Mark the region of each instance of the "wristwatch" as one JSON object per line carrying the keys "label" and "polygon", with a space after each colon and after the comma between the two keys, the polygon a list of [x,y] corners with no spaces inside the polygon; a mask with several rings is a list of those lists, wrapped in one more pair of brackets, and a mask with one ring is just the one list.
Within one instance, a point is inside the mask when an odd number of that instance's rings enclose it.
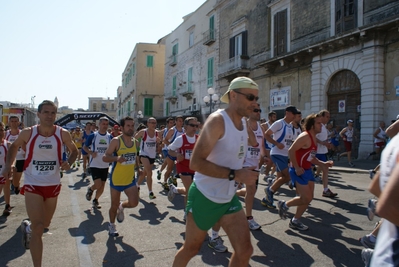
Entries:
{"label": "wristwatch", "polygon": [[235,170],[231,169],[229,173],[228,179],[231,181],[234,180],[235,176]]}

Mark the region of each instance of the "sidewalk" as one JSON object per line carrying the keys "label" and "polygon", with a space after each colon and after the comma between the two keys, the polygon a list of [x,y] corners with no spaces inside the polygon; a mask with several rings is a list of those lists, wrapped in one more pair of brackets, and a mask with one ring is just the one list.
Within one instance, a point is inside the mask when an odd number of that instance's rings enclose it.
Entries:
{"label": "sidewalk", "polygon": [[364,159],[355,159],[351,162],[355,164],[355,167],[350,167],[348,164],[347,158],[345,157],[341,159],[339,160],[341,161],[334,160],[334,165],[331,169],[331,170],[350,173],[368,173],[368,170],[373,169],[379,164],[379,160],[375,160],[369,159],[368,160]]}

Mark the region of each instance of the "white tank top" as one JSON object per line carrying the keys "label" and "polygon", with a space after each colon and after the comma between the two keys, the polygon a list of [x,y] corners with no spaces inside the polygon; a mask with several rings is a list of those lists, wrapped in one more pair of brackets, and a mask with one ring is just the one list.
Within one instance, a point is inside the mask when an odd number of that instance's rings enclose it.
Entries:
{"label": "white tank top", "polygon": [[[328,140],[328,131],[326,127],[326,125],[322,124],[321,131],[320,133],[316,134],[316,138],[321,141],[323,142]],[[328,148],[324,145],[317,143],[317,154],[326,154],[328,152]]]}
{"label": "white tank top", "polygon": [[270,128],[273,133],[273,139],[279,143],[283,143],[284,147],[283,149],[280,149],[276,146],[272,146],[270,154],[273,155],[279,155],[283,156],[288,157],[288,150],[291,145],[293,142],[293,135],[292,124],[288,124],[284,119],[280,119],[275,122]]}
{"label": "white tank top", "polygon": [[146,156],[152,159],[155,159],[156,157],[156,148],[157,134],[156,130],[154,136],[152,137],[149,136],[147,129],[146,129],[143,137],[140,144],[140,150],[139,155],[142,156]]}
{"label": "white tank top", "polygon": [[343,134],[346,135],[347,142],[352,142],[353,140],[353,132],[354,132],[353,128],[351,129],[347,128],[346,132]]}
{"label": "white tank top", "polygon": [[90,162],[90,167],[105,169],[103,168],[109,168],[109,164],[108,162],[104,162],[102,159],[105,154],[105,153],[109,146],[112,137],[108,132],[105,134],[100,134],[99,132],[95,132],[94,135],[91,146],[91,150],[94,152],[98,152],[95,158],[91,157]]}
{"label": "white tank top", "polygon": [[60,168],[62,145],[63,143],[61,134],[62,128],[58,126],[54,126],[54,134],[48,137],[40,135],[38,129],[40,126],[36,125],[31,127],[31,136],[27,143],[26,148],[27,148],[24,169],[24,185],[51,186],[60,184]]}
{"label": "white tank top", "polygon": [[243,166],[245,167],[249,167],[256,166],[256,170],[259,170],[259,162],[261,155],[261,147],[264,138],[263,131],[259,123],[257,123],[257,129],[253,131],[255,135],[258,145],[259,146],[254,147],[248,145],[246,156],[244,160]]}
{"label": "white tank top", "polygon": [[[13,143],[17,138],[19,136],[20,130],[18,130],[18,134],[14,135],[12,135],[10,130],[7,130],[5,139],[11,143]],[[19,146],[18,151],[16,156],[16,160],[24,160],[25,158],[25,151],[20,147]]]}
{"label": "white tank top", "polygon": [[[231,119],[225,111],[220,109],[215,112],[222,116],[224,120],[224,134],[217,142],[207,158],[207,160],[221,166],[236,170],[242,169],[246,151],[247,151],[248,141],[248,135],[246,127],[246,122],[244,118],[242,118],[243,129],[239,130],[236,128]],[[210,200],[216,203],[225,203],[230,202],[234,195],[235,195],[238,183],[234,181],[230,181],[226,178],[219,178],[207,176],[199,172],[195,172],[194,181],[199,191]]]}
{"label": "white tank top", "polygon": [[7,148],[7,142],[8,141],[4,140],[3,141],[0,145],[0,178],[3,178],[2,171],[5,165],[6,160]]}
{"label": "white tank top", "polygon": [[[386,133],[380,126],[379,130],[380,128],[380,132],[377,135],[377,136],[379,139],[376,138],[374,139],[374,143],[384,142],[382,141],[383,140],[386,140]],[[381,139],[382,139],[381,141],[380,138]]]}

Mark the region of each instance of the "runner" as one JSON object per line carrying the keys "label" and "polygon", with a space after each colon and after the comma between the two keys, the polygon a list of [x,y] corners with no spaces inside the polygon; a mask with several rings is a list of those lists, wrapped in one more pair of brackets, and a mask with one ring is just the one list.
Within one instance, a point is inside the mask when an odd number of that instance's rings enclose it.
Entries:
{"label": "runner", "polygon": [[2,169],[6,162],[6,159],[7,153],[10,147],[11,143],[5,139],[5,126],[3,122],[0,122],[0,195],[4,188],[4,200],[6,204],[3,212],[3,216],[8,216],[12,212],[12,208],[10,205],[10,181],[9,179],[5,179],[2,173]]}
{"label": "runner", "polygon": [[[89,168],[87,168],[89,160],[89,156],[85,149],[82,148],[81,153],[82,153],[83,163],[83,170],[82,179],[86,178],[88,173],[90,173]],[[87,122],[85,126],[85,130],[83,133],[82,144],[84,145],[87,140],[88,136],[93,133],[91,130],[92,123],[91,122]]]}
{"label": "runner", "polygon": [[[256,106],[258,98],[258,84],[246,77],[238,77],[232,81],[226,93],[221,97],[221,101],[229,104],[225,110],[219,110],[211,114],[206,121],[193,152],[190,163],[190,168],[195,171],[194,181],[190,187],[186,209],[188,213],[186,225],[185,242],[175,256],[173,266],[186,266],[192,257],[197,254],[209,229],[218,222],[226,232],[235,250],[232,254],[229,266],[247,266],[253,251],[247,221],[241,205],[235,193],[239,182],[250,185],[255,184],[258,177],[258,172],[252,171],[257,167],[243,168],[243,163],[248,142],[248,133],[244,116],[249,116]],[[250,145],[256,145],[255,137],[253,136]]]}
{"label": "runner", "polygon": [[108,177],[109,163],[103,161],[102,158],[109,146],[112,136],[107,132],[109,121],[107,117],[101,117],[99,120],[99,130],[90,135],[87,139],[84,145],[84,149],[90,156],[90,160],[89,164],[90,166],[91,174],[94,184],[88,187],[86,198],[89,202],[92,198],[93,193],[95,190],[95,197],[92,202],[94,208],[100,209],[99,199],[102,194],[104,190],[105,184]]}
{"label": "runner", "polygon": [[[13,172],[12,182],[12,186],[15,194],[19,194],[20,190],[20,181],[22,176],[23,168],[25,160],[25,152],[26,148],[21,146],[18,150],[16,158],[16,164],[15,162],[16,171]],[[13,143],[17,138],[21,130],[19,128],[20,124],[19,119],[17,116],[10,116],[9,119],[9,128],[10,128],[6,133],[5,139],[11,143]],[[5,193],[9,189],[4,189]],[[9,185],[9,180],[8,183]]]}
{"label": "runner", "polygon": [[347,151],[338,155],[338,160],[342,157],[346,155],[348,160],[348,163],[350,167],[354,167],[356,165],[352,163],[351,156],[353,139],[356,138],[355,133],[354,135],[353,120],[348,120],[347,123],[347,127],[343,128],[339,134],[342,139],[343,139],[345,146],[346,150]]}
{"label": "runner", "polygon": [[[103,157],[103,162],[112,162],[112,167],[110,179],[111,206],[109,210],[110,223],[109,226],[109,235],[115,237],[119,235],[115,225],[115,217],[119,223],[124,222],[124,208],[135,208],[138,204],[138,193],[135,176],[135,164],[136,160],[138,143],[136,139],[133,138],[134,132],[134,120],[130,117],[126,117],[120,120],[120,123],[122,134],[112,139],[111,143]],[[125,193],[129,200],[120,201],[121,192],[125,192]]]}
{"label": "runner", "polygon": [[[176,138],[184,133],[183,124],[184,121],[183,116],[179,115],[180,116],[176,116],[176,125],[169,130],[163,141],[165,145],[170,145]],[[164,189],[168,190],[169,189],[169,185],[172,181],[176,186],[177,184],[175,178],[170,179],[169,183],[168,185],[168,179],[170,176],[173,170],[176,159],[176,158],[169,155],[167,155],[166,159],[167,169],[165,173],[164,174],[164,181],[162,185],[163,185]]]}
{"label": "runner", "polygon": [[266,197],[262,199],[261,204],[269,208],[275,208],[273,197],[274,193],[284,184],[290,182],[290,177],[288,171],[288,150],[291,145],[293,141],[293,133],[292,124],[290,124],[295,117],[296,114],[300,114],[299,113],[295,106],[290,106],[285,109],[285,118],[278,120],[267,130],[265,134],[266,140],[272,144],[273,146],[270,153],[271,155],[271,159],[276,166],[277,170],[277,179],[270,185],[265,189]]}
{"label": "runner", "polygon": [[72,139],[76,146],[78,150],[78,155],[76,161],[73,165],[72,168],[75,168],[77,164],[78,169],[80,167],[80,163],[82,146],[83,134],[79,126],[77,126],[72,134]]}
{"label": "runner", "polygon": [[[268,181],[271,181],[276,177],[272,174],[275,172],[275,166],[273,162],[271,161],[270,160],[268,164],[265,164],[262,161],[262,165],[260,173],[265,174],[265,178],[266,180],[271,179]],[[262,123],[261,126],[264,132],[265,133],[277,119],[277,115],[276,112],[272,111],[268,113],[268,120],[266,123]],[[270,159],[270,152],[272,145],[273,144],[269,143],[266,139],[264,139],[265,155],[263,155]],[[263,160],[263,157],[261,157],[261,160]]]}
{"label": "runner", "polygon": [[135,138],[137,139],[141,138],[140,147],[139,158],[141,163],[144,167],[144,171],[139,175],[138,184],[138,190],[140,187],[140,185],[143,181],[146,176],[147,178],[147,185],[149,193],[149,199],[155,199],[156,197],[152,190],[152,182],[153,184],[152,175],[152,169],[155,162],[156,154],[156,143],[161,141],[159,140],[156,128],[157,121],[154,117],[150,117],[147,121],[147,128],[143,129],[136,133]]}
{"label": "runner", "polygon": [[306,230],[309,228],[301,222],[300,219],[302,215],[305,211],[313,198],[314,186],[314,177],[312,171],[312,164],[323,166],[324,169],[332,166],[332,161],[326,162],[322,162],[315,157],[317,149],[316,140],[316,134],[321,132],[322,120],[319,114],[312,114],[306,117],[304,126],[305,130],[294,142],[289,149],[289,155],[292,165],[289,171],[291,180],[295,185],[299,195],[288,201],[283,201],[281,200],[278,202],[279,214],[282,219],[286,219],[288,208],[293,206],[297,206],[297,210],[294,217],[290,220],[289,227],[293,229],[302,230]]}
{"label": "runner", "polygon": [[166,121],[166,126],[163,131],[162,134],[162,141],[163,145],[162,149],[163,161],[161,168],[158,170],[157,171],[157,179],[159,180],[161,179],[162,171],[166,168],[167,164],[168,150],[168,146],[164,141],[167,134],[169,130],[173,127],[175,123],[175,119],[173,117],[169,117]]}
{"label": "runner", "polygon": [[[58,196],[61,188],[60,177],[60,169],[68,170],[75,160],[78,152],[76,147],[72,141],[69,132],[54,124],[57,112],[57,108],[53,101],[45,100],[38,107],[37,115],[40,120],[40,124],[23,129],[18,137],[10,147],[6,163],[3,172],[5,179],[10,179],[11,165],[15,160],[19,147],[26,145],[27,149],[26,154],[26,160],[24,168],[24,185],[21,190],[21,194],[25,194],[25,201],[27,213],[30,220],[25,220],[21,223],[21,227],[24,247],[30,249],[33,263],[33,266],[41,266],[43,247],[42,236],[45,228],[48,228],[56,208]],[[62,143],[65,144],[70,153],[68,161],[62,161],[61,151]]]}

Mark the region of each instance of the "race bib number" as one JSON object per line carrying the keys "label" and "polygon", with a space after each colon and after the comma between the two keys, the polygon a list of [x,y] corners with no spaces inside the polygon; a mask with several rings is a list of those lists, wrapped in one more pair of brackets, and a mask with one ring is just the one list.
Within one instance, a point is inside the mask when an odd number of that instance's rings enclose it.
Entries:
{"label": "race bib number", "polygon": [[286,148],[290,148],[291,144],[292,146],[293,140],[291,139],[285,139],[285,146]]}
{"label": "race bib number", "polygon": [[193,150],[185,150],[185,159],[190,160]]}
{"label": "race bib number", "polygon": [[32,173],[35,175],[44,176],[48,176],[52,175],[56,173],[56,161],[33,161],[33,169]]}
{"label": "race bib number", "polygon": [[307,159],[308,162],[311,162],[316,155],[316,151],[314,150],[312,150],[309,155]]}
{"label": "race bib number", "polygon": [[256,159],[258,159],[260,154],[260,148],[254,147],[248,147],[247,156],[247,158]]}
{"label": "race bib number", "polygon": [[146,145],[147,143],[147,148],[155,148],[156,146],[156,142],[147,142]]}
{"label": "race bib number", "polygon": [[105,154],[105,153],[107,149],[107,147],[97,147],[96,150],[98,154]]}
{"label": "race bib number", "polygon": [[135,164],[136,160],[136,153],[129,153],[122,155],[123,159],[124,157],[126,161],[120,164],[125,165],[130,165]]}

